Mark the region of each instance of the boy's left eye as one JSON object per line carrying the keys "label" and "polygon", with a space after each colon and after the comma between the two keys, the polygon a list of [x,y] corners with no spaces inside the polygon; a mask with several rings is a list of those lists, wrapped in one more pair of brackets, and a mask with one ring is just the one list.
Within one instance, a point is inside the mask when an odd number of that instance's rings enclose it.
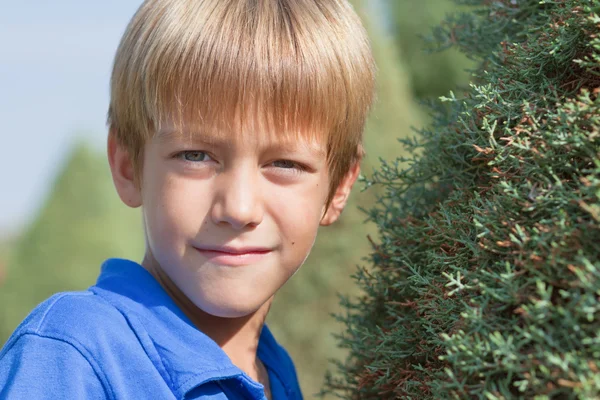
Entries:
{"label": "boy's left eye", "polygon": [[289,169],[294,168],[301,168],[300,165],[292,161],[288,160],[278,160],[274,162],[273,161],[273,165],[278,167],[279,168]]}

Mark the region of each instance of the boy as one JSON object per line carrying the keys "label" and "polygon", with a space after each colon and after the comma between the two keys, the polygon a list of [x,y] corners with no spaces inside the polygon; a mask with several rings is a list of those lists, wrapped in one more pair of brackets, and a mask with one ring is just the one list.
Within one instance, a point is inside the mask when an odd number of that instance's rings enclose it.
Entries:
{"label": "boy", "polygon": [[116,55],[112,77],[109,116],[108,158],[116,190],[125,205],[142,208],[147,249],[141,264],[112,258],[104,263],[97,283],[86,291],[57,294],[36,308],[15,331],[0,353],[0,398],[19,399],[134,399],[302,399],[292,361],[263,324],[275,293],[294,274],[308,256],[319,226],[332,224],[339,217],[360,170],[362,129],[372,100],[374,67],[366,35],[359,20],[346,0],[146,0],[130,22]]}

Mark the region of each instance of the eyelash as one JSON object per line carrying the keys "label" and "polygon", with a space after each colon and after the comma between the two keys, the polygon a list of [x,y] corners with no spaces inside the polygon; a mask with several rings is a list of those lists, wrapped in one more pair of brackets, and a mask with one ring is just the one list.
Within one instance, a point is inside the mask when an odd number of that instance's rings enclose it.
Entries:
{"label": "eyelash", "polygon": [[[193,161],[185,159],[185,156],[191,153],[199,153],[204,155],[212,159],[212,158],[207,152],[201,151],[197,151],[190,150],[186,151],[182,151],[176,154],[174,157],[180,159],[186,163],[195,164],[203,162],[204,161]],[[295,170],[295,172],[304,172],[308,169],[303,165],[293,161],[284,159],[279,159],[281,160],[276,160],[272,163],[282,162],[289,163],[293,166],[290,168],[280,168],[286,170]]]}

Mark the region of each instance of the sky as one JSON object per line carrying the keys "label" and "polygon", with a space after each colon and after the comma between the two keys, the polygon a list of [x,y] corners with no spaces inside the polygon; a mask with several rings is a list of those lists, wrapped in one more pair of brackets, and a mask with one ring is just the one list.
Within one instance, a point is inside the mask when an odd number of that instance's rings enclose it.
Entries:
{"label": "sky", "polygon": [[18,233],[35,217],[36,212],[45,200],[62,163],[78,138],[87,141],[103,152],[107,133],[105,123],[109,97],[109,81],[113,58],[121,36],[142,0],[111,0],[93,1],[71,0],[0,0],[0,102],[0,237]]}
{"label": "sky", "polygon": [[16,1],[0,0],[0,122],[0,221],[0,236],[18,232],[34,217],[36,211],[45,199],[63,160],[77,138],[89,141],[101,151],[106,137],[105,119],[109,98],[109,80],[113,57],[125,27],[142,0],[111,0],[93,1],[71,0],[22,0]]}

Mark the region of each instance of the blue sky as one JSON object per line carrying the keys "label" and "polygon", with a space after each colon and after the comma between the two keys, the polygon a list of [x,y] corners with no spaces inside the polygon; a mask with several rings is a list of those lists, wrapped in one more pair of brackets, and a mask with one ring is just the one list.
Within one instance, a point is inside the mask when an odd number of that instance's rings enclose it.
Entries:
{"label": "blue sky", "polygon": [[104,121],[108,102],[108,85],[112,60],[122,33],[141,0],[105,0],[101,1],[57,0],[52,1],[30,0],[9,1],[0,0],[0,118],[2,122],[0,152],[0,234],[18,231],[31,219],[47,194],[57,170],[76,137],[84,137],[102,149],[106,133]]}

